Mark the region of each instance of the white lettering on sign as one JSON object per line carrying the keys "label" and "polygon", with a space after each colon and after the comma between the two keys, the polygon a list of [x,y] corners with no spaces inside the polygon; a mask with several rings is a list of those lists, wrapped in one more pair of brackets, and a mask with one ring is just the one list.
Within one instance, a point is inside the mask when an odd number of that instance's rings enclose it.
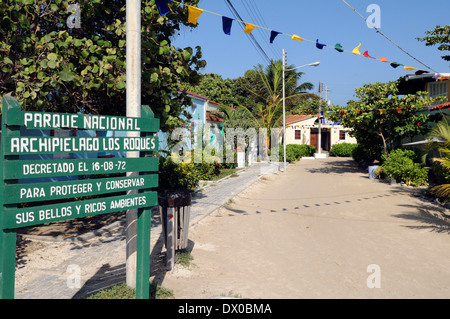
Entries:
{"label": "white lettering on sign", "polygon": [[41,128],[69,128],[95,130],[119,130],[140,131],[141,129],[138,122],[139,118],[125,117],[120,117],[96,115],[91,115],[55,113],[24,112],[24,124],[26,127]]}
{"label": "white lettering on sign", "polygon": [[68,217],[72,215],[72,207],[68,206],[67,207],[57,208],[42,209],[38,211],[39,219],[40,221],[53,219],[57,218]]}
{"label": "white lettering on sign", "polygon": [[91,115],[85,115],[83,124],[85,129],[100,130],[125,130],[138,131],[141,129],[138,125],[138,118],[111,117],[107,116]]}
{"label": "white lettering on sign", "polygon": [[146,197],[144,196],[140,196],[138,197],[130,198],[115,200],[111,201],[110,205],[110,209],[121,208],[125,208],[135,206],[137,205],[142,206],[146,204]]}
{"label": "white lettering on sign", "polygon": [[104,139],[103,142],[102,148],[104,151],[113,150],[119,150],[120,148],[120,143],[118,138],[107,138],[109,139]]}
{"label": "white lettering on sign", "polygon": [[40,187],[32,187],[28,188],[21,188],[19,193],[21,199],[30,198],[35,198],[44,197],[46,196],[44,188]]}
{"label": "white lettering on sign", "polygon": [[61,185],[51,186],[50,189],[50,196],[64,196],[69,195],[84,194],[92,192],[92,183],[87,183],[78,184],[70,185]]}
{"label": "white lettering on sign", "polygon": [[11,147],[10,149],[11,153],[31,153],[54,152],[81,152],[98,151],[100,150],[99,143],[99,139],[94,137],[63,138],[48,138],[26,137],[11,138]]}
{"label": "white lettering on sign", "polygon": [[[79,152],[115,151],[123,150],[126,151],[149,151],[154,150],[156,145],[154,137],[131,137],[117,138],[79,137],[25,137],[15,137],[11,139],[10,151],[12,154],[23,153],[47,153],[60,152],[64,153]],[[100,143],[100,139],[102,139],[102,143]]]}
{"label": "white lettering on sign", "polygon": [[30,223],[34,221],[35,219],[34,212],[30,211],[32,212],[23,212],[16,214],[16,224],[21,225],[19,224],[26,223]]}
{"label": "white lettering on sign", "polygon": [[126,188],[133,187],[139,187],[144,186],[144,178],[140,177],[142,178],[134,178],[122,180],[115,180],[107,181],[106,184],[106,190],[110,190]]}
{"label": "white lettering on sign", "polygon": [[155,138],[149,137],[144,138],[140,138],[136,137],[137,138],[128,138],[124,140],[124,150],[129,151],[140,151],[151,150],[155,148]]}
{"label": "white lettering on sign", "polygon": [[85,214],[90,213],[96,213],[101,212],[106,210],[106,202],[99,202],[95,203],[91,203],[85,204],[84,212]]}
{"label": "white lettering on sign", "polygon": [[70,173],[74,172],[75,168],[74,167],[74,163],[62,162],[58,163],[52,163],[24,164],[23,167],[23,175],[49,174],[56,173]]}
{"label": "white lettering on sign", "polygon": [[51,128],[49,127],[58,128],[75,128],[78,116],[77,114],[60,114],[54,113],[56,114],[48,113],[30,113],[26,112],[24,115],[24,125],[33,127],[38,128]]}

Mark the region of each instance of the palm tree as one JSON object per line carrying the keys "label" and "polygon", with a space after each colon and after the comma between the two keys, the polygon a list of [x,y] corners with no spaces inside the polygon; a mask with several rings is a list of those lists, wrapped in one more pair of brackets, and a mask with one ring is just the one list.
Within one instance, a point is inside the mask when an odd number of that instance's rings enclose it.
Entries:
{"label": "palm tree", "polygon": [[[283,97],[282,93],[283,81],[282,60],[272,60],[270,64],[265,68],[260,64],[253,69],[257,74],[251,88],[247,86],[247,90],[252,93],[257,102],[255,107],[251,110],[243,105],[238,106],[239,109],[243,109],[253,120],[258,127],[267,129],[268,133],[273,127],[282,127],[282,113]],[[298,85],[298,83],[304,73],[291,70],[294,66],[288,66],[285,75],[285,91],[286,111],[290,111],[299,101],[316,96],[305,91],[313,89],[313,84],[306,82]],[[270,145],[270,138],[268,138],[268,145]]]}
{"label": "palm tree", "polygon": [[[438,150],[440,157],[434,157],[433,161],[437,162],[446,170],[450,172],[450,131],[449,118],[447,115],[442,121],[438,122],[436,126],[431,129],[428,135],[428,140],[430,141],[428,145],[428,151]],[[450,184],[442,184],[432,188],[431,192],[439,197],[447,199],[450,195]]]}

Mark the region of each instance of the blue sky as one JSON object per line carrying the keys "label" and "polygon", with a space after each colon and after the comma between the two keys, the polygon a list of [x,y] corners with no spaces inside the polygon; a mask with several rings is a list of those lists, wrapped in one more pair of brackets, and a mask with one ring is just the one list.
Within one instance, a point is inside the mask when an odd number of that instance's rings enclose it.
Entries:
{"label": "blue sky", "polygon": [[[299,66],[318,61],[322,63],[317,67],[305,67],[298,70],[306,73],[301,80],[313,83],[317,92],[319,80],[330,89],[328,97],[333,104],[346,105],[347,101],[354,98],[354,89],[367,83],[388,82],[415,71],[408,71],[401,67],[394,69],[389,64],[347,52],[340,53],[334,50],[334,45],[339,42],[345,50],[351,51],[361,42],[360,54],[367,50],[371,56],[378,58],[383,57],[391,61],[429,71],[427,68],[406,54],[373,29],[367,27],[366,22],[341,0],[277,0],[230,0],[244,21],[288,34],[295,34],[307,39],[332,46],[320,50],[312,43],[306,41],[298,42],[285,35],[279,34],[273,44],[269,43],[270,31],[255,28],[252,33],[270,59],[281,59],[283,48],[287,53],[288,64]],[[373,13],[366,10],[370,4],[377,4],[380,8],[380,31],[419,60],[437,72],[450,72],[449,63],[441,59],[442,53],[435,47],[427,47],[415,38],[425,36],[425,31],[434,29],[436,25],[449,25],[450,0],[432,0],[428,1],[416,0],[345,0],[367,19]],[[266,60],[256,49],[237,22],[233,22],[231,35],[225,35],[222,30],[222,22],[221,17],[203,11],[198,21],[198,27],[194,29],[184,28],[173,42],[176,47],[202,46],[203,57],[207,62],[207,67],[201,72],[218,74],[225,78],[237,78],[258,64],[267,65]],[[234,18],[225,0],[200,0],[199,8]]]}

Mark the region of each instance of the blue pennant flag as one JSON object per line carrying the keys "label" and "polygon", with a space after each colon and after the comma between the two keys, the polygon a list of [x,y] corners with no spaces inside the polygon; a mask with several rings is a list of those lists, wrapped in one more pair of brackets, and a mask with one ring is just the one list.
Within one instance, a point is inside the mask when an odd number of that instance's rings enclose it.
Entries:
{"label": "blue pennant flag", "polygon": [[322,48],[327,45],[319,43],[319,41],[317,38],[316,43],[316,47],[319,49],[324,49]]}
{"label": "blue pennant flag", "polygon": [[173,0],[155,0],[157,6],[160,13],[160,15],[164,16],[165,15],[169,13],[168,3]]}
{"label": "blue pennant flag", "polygon": [[231,31],[232,23],[233,19],[223,16],[222,15],[223,32],[228,35],[231,35]]}
{"label": "blue pennant flag", "polygon": [[280,32],[274,31],[272,29],[270,37],[270,43],[272,44],[277,35],[281,33]]}

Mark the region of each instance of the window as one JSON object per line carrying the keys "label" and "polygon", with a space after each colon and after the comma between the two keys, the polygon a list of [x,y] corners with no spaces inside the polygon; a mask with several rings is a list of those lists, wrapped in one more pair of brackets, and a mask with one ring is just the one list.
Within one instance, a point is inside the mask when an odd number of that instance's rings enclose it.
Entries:
{"label": "window", "polygon": [[301,140],[301,130],[294,130],[294,140]]}
{"label": "window", "polygon": [[448,96],[448,81],[445,81],[441,82],[431,82],[427,83],[427,88],[429,93],[429,97],[431,98],[440,97],[442,96],[447,98]]}
{"label": "window", "polygon": [[346,140],[346,131],[344,130],[339,130],[339,140]]}

